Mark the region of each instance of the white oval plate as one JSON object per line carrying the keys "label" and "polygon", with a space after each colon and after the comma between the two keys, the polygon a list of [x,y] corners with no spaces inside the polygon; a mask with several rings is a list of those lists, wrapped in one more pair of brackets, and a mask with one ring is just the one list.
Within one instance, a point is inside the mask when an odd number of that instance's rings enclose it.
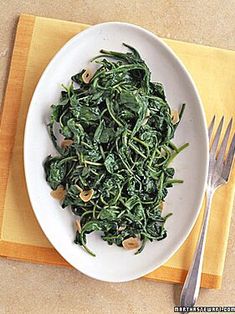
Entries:
{"label": "white oval plate", "polygon": [[[115,282],[120,282],[135,279],[148,273],[160,266],[170,258],[184,242],[192,228],[198,215],[202,200],[206,178],[208,159],[208,145],[205,119],[199,96],[194,84],[188,73],[182,64],[174,54],[161,40],[151,33],[139,27],[129,24],[112,22],[96,25],[82,32],[66,43],[49,64],[41,77],[33,96],[28,114],[25,131],[24,152],[25,173],[30,200],[39,224],[49,240],[58,252],[75,268],[87,275],[100,280]],[[99,233],[88,235],[88,246],[96,253],[96,257],[89,256],[80,246],[74,244],[75,233],[74,226],[75,218],[68,208],[63,210],[58,203],[50,195],[50,188],[45,179],[43,165],[45,158],[55,151],[48,135],[46,124],[49,118],[51,104],[57,101],[60,95],[61,83],[68,84],[70,77],[88,65],[90,59],[98,54],[100,49],[126,51],[122,44],[124,42],[136,48],[148,65],[152,73],[152,80],[164,83],[167,98],[172,107],[178,109],[184,101],[187,105],[183,119],[177,130],[174,142],[179,145],[189,141],[190,146],[177,157],[174,163],[177,178],[183,179],[184,183],[170,188],[166,203],[164,213],[173,212],[173,216],[166,223],[168,238],[158,242],[148,243],[142,253],[138,255],[115,246],[110,246],[100,238]]]}

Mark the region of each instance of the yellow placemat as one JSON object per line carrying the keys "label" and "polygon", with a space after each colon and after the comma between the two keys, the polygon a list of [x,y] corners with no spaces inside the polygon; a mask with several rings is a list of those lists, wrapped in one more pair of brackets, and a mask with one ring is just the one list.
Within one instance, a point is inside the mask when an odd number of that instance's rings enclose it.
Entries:
{"label": "yellow placemat", "polygon": [[[5,98],[1,119],[0,140],[0,229],[0,255],[12,258],[61,265],[68,265],[49,243],[37,223],[28,199],[23,170],[23,135],[26,116],[29,104],[35,87],[45,67],[57,51],[73,36],[87,27],[87,25],[26,15],[21,15],[18,26]],[[194,79],[201,95],[208,123],[215,113],[218,117],[225,115],[226,123],[230,117],[235,115],[235,71],[235,52],[202,46],[170,40],[164,40],[171,47],[184,63]],[[213,203],[205,254],[201,286],[208,288],[219,288],[221,284],[229,231],[235,182],[234,171],[230,182],[216,193]],[[202,210],[197,222],[190,235],[184,244],[170,260],[163,266],[146,276],[147,278],[177,283],[182,283],[190,264],[195,247],[202,218]]]}

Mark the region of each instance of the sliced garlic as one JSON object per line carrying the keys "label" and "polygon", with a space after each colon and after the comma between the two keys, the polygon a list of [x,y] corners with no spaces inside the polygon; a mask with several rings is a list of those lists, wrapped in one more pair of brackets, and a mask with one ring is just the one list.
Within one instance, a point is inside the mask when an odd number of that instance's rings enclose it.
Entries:
{"label": "sliced garlic", "polygon": [[66,149],[73,144],[73,140],[70,139],[66,139],[61,142],[61,146],[62,148]]}
{"label": "sliced garlic", "polygon": [[126,250],[130,250],[139,248],[141,244],[141,242],[139,238],[129,237],[131,238],[128,238],[122,241],[122,245]]}
{"label": "sliced garlic", "polygon": [[171,116],[173,125],[177,124],[179,121],[179,115],[178,111],[174,110],[171,111]]}
{"label": "sliced garlic", "polygon": [[94,193],[94,191],[92,188],[91,190],[87,190],[81,191],[79,195],[81,199],[85,202],[91,201],[90,200],[92,197]]}
{"label": "sliced garlic", "polygon": [[88,69],[86,69],[84,73],[82,75],[82,79],[85,84],[88,84],[90,81],[92,77],[92,74],[90,70]]}
{"label": "sliced garlic", "polygon": [[62,187],[64,186],[60,186],[55,190],[51,191],[51,193],[50,193],[52,197],[56,199],[61,201],[62,200],[65,198],[66,190]]}
{"label": "sliced garlic", "polygon": [[78,232],[81,233],[81,231],[82,227],[81,229],[80,219],[76,219],[75,222],[76,227]]}

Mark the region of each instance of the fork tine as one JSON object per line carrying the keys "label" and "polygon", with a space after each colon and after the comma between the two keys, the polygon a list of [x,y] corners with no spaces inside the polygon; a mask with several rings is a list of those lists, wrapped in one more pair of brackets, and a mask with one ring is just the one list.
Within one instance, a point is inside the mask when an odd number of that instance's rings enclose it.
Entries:
{"label": "fork tine", "polygon": [[222,141],[218,154],[217,159],[219,163],[223,160],[225,153],[227,145],[228,140],[231,130],[233,118],[231,118],[226,130],[225,135]]}
{"label": "fork tine", "polygon": [[208,129],[208,133],[209,141],[210,141],[213,129],[215,120],[215,115],[214,115],[212,120]]}
{"label": "fork tine", "polygon": [[225,163],[223,171],[223,177],[227,182],[228,180],[232,166],[233,161],[235,152],[235,135],[234,133],[232,141],[230,145],[228,153],[227,158],[225,161]]}
{"label": "fork tine", "polygon": [[224,115],[221,119],[215,135],[210,151],[210,155],[213,156],[215,156],[216,151],[218,144],[219,140],[223,125],[224,117]]}

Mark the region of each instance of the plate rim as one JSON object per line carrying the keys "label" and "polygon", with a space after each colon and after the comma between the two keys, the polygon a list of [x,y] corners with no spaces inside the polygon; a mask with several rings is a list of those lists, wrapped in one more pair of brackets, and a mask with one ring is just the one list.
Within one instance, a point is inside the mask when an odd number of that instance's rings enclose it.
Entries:
{"label": "plate rim", "polygon": [[[57,52],[49,62],[43,71],[34,90],[29,106],[26,118],[23,143],[23,161],[25,178],[29,200],[35,216],[44,234],[55,250],[71,265],[77,270],[89,277],[102,281],[109,282],[127,282],[144,276],[162,266],[179,250],[186,240],[191,232],[195,224],[200,213],[206,186],[209,162],[209,143],[207,133],[207,126],[205,113],[200,95],[190,73],[180,59],[170,47],[159,37],[150,31],[140,26],[131,23],[111,21],[97,24],[89,27],[76,34],[63,45]],[[27,166],[27,143],[30,132],[29,131],[29,123],[35,96],[38,89],[45,76],[57,59],[74,41],[92,31],[103,26],[125,26],[142,32],[151,37],[167,50],[170,55],[176,61],[183,71],[186,77],[190,83],[195,95],[197,101],[199,105],[199,108],[202,120],[203,129],[205,146],[206,146],[205,155],[206,164],[204,165],[203,182],[201,189],[201,194],[196,203],[197,210],[195,212],[192,216],[191,222],[187,231],[185,234],[167,257],[153,267],[150,267],[144,271],[138,273],[138,275],[130,276],[126,279],[103,279],[102,276],[96,276],[80,269],[65,257],[64,251],[57,247],[50,238],[47,233],[46,228],[40,223],[40,219],[34,207],[34,200],[30,193],[29,174],[30,171]]]}

